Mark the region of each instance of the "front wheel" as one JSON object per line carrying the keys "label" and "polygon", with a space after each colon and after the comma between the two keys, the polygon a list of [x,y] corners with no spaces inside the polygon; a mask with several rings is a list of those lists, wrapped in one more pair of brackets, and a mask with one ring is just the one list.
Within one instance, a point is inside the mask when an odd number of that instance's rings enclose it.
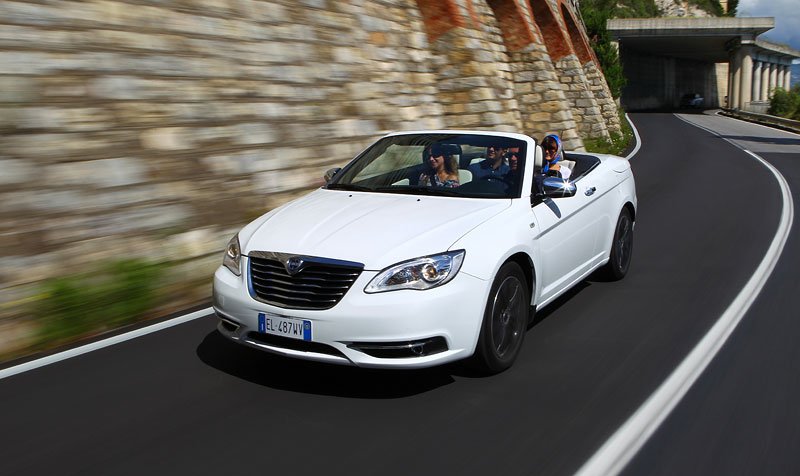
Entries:
{"label": "front wheel", "polygon": [[623,208],[617,222],[609,256],[609,260],[603,270],[605,275],[612,280],[620,280],[626,275],[630,266],[633,246],[633,222],[630,211],[626,208]]}
{"label": "front wheel", "polygon": [[510,262],[503,265],[495,278],[489,295],[473,362],[478,371],[487,374],[495,374],[507,369],[512,365],[521,348],[528,322],[529,300],[529,287],[523,271],[517,263]]}

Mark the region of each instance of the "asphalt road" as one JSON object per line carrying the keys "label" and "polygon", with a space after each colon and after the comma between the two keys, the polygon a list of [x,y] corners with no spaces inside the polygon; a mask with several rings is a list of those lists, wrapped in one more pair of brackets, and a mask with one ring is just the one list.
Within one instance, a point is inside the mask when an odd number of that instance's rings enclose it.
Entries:
{"label": "asphalt road", "polygon": [[[215,332],[215,319],[207,317],[0,381],[0,475],[247,474],[509,474],[572,474],[639,407],[704,335],[751,276],[773,238],[780,215],[780,192],[772,175],[755,160],[726,141],[668,114],[633,115],[644,144],[632,161],[639,199],[632,269],[624,281],[612,283],[589,279],[537,315],[515,367],[502,374],[482,379],[457,365],[423,371],[375,371],[286,360],[230,343]],[[773,277],[726,346],[668,420],[627,468],[626,474],[798,474],[800,462],[793,450],[800,447],[800,379],[795,370],[800,359],[798,308],[800,242],[794,231]],[[800,190],[800,136],[775,137],[767,128],[737,124],[724,133],[745,141],[783,172],[795,192]],[[708,127],[725,128],[730,119],[694,115]]]}

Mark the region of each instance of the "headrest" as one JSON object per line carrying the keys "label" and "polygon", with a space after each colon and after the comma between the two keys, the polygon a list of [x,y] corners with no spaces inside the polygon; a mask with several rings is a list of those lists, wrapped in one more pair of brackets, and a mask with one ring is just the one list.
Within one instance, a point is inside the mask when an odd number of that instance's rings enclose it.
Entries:
{"label": "headrest", "polygon": [[544,159],[543,158],[543,151],[541,145],[535,147],[534,162],[534,169],[537,173],[541,173],[543,166]]}

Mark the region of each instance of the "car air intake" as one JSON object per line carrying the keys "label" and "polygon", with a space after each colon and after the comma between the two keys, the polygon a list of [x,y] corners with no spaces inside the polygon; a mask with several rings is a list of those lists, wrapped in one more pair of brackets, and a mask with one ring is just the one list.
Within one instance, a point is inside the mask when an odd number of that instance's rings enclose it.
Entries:
{"label": "car air intake", "polygon": [[448,350],[448,346],[444,337],[437,336],[431,338],[414,341],[390,342],[355,342],[348,345],[348,347],[378,358],[407,358],[422,357],[439,353]]}
{"label": "car air intake", "polygon": [[[328,309],[336,305],[350,288],[363,270],[363,265],[359,263],[340,261],[309,257],[299,257],[267,252],[256,252],[250,254],[249,261],[251,295],[260,301],[283,308],[319,310]],[[296,260],[292,264],[297,265],[291,268],[287,263],[291,260]],[[286,268],[292,269],[291,274]]]}

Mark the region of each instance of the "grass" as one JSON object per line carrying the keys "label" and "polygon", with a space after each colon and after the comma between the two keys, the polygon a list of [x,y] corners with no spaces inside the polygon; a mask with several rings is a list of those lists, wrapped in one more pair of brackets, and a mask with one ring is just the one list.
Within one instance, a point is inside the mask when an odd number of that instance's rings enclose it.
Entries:
{"label": "grass", "polygon": [[633,144],[634,138],[633,130],[624,115],[624,111],[619,110],[619,114],[622,134],[611,133],[610,140],[599,138],[583,138],[584,145],[587,151],[604,154],[622,155]]}
{"label": "grass", "polygon": [[43,283],[39,299],[34,305],[34,312],[39,325],[36,347],[41,348],[73,341],[78,338],[118,327],[139,320],[156,305],[159,286],[164,275],[166,264],[151,264],[135,258],[106,263],[93,273],[67,276],[48,280]]}

